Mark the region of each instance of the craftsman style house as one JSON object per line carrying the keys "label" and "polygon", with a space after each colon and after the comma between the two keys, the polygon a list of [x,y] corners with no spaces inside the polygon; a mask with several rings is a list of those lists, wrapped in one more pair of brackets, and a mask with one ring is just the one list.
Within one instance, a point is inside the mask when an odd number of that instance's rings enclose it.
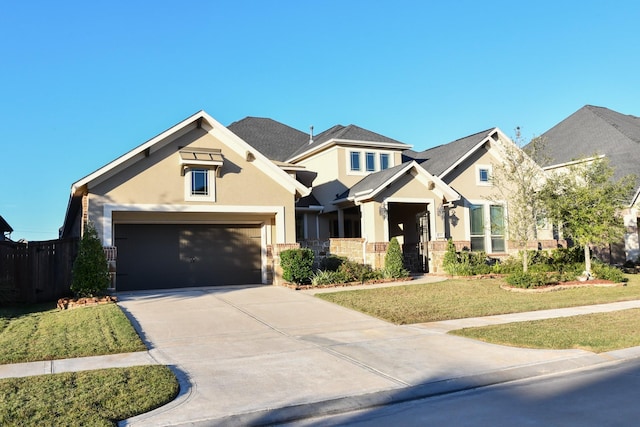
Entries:
{"label": "craftsman style house", "polygon": [[[94,224],[110,256],[117,290],[253,283],[272,283],[278,280],[277,263],[279,251],[301,245],[315,250],[318,256],[341,255],[378,267],[382,265],[388,241],[394,236],[401,242],[407,266],[415,271],[437,272],[449,237],[461,248],[484,251],[493,256],[505,256],[512,251],[506,226],[509,205],[489,197],[492,193],[492,166],[501,160],[502,149],[513,142],[496,127],[422,152],[412,151],[409,145],[353,125],[338,125],[316,135],[299,131],[270,119],[249,117],[225,127],[202,110],[73,184],[62,232],[63,237],[81,235],[87,223]],[[543,246],[555,246],[551,230],[541,229],[538,236]]]}

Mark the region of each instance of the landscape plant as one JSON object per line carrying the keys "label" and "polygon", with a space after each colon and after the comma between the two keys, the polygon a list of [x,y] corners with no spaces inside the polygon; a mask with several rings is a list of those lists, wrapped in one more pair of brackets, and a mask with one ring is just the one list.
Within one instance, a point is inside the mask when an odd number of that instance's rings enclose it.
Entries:
{"label": "landscape plant", "polygon": [[313,272],[314,254],[312,250],[307,248],[283,250],[280,255],[280,262],[283,273],[283,279],[286,281],[296,283],[296,284],[309,283]]}
{"label": "landscape plant", "polygon": [[597,158],[588,161],[584,160],[568,166],[567,171],[550,175],[541,193],[544,200],[548,216],[558,225],[565,237],[572,240],[584,250],[585,272],[591,273],[591,264],[590,245],[605,245],[622,240],[625,232],[624,224],[620,212],[625,206],[634,187],[634,176],[626,176],[614,181],[614,171],[606,158]]}
{"label": "landscape plant", "polygon": [[409,271],[404,268],[402,251],[396,237],[393,237],[390,241],[385,255],[384,264],[384,273],[386,277],[394,279],[408,277]]}
{"label": "landscape plant", "polygon": [[101,242],[94,226],[89,223],[86,227],[84,234],[79,244],[78,253],[73,265],[72,272],[71,290],[76,297],[90,297],[104,294],[109,284],[109,275],[107,259]]}

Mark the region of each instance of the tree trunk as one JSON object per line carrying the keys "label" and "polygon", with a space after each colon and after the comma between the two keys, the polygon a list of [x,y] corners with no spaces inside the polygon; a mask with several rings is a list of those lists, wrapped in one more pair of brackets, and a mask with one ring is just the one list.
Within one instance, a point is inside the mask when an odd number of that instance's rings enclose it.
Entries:
{"label": "tree trunk", "polygon": [[590,274],[591,272],[591,266],[590,249],[588,244],[585,244],[584,248],[585,264],[585,271]]}
{"label": "tree trunk", "polygon": [[522,255],[523,263],[523,271],[525,274],[528,270],[528,252],[525,246],[525,248],[523,251],[523,257]]}

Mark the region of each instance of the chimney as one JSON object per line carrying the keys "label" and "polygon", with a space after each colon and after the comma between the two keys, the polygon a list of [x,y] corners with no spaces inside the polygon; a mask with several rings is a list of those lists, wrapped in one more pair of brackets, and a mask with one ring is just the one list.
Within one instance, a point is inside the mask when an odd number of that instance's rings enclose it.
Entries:
{"label": "chimney", "polygon": [[313,137],[313,131],[314,127],[312,124],[310,127],[310,135],[309,144],[312,144],[314,142]]}

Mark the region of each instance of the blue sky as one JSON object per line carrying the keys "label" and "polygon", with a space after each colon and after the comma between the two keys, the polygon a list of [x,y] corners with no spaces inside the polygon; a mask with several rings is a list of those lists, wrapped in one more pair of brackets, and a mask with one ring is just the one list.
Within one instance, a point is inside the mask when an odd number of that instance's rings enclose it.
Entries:
{"label": "blue sky", "polygon": [[225,126],[246,116],[269,117],[306,132],[311,124],[317,133],[335,124],[354,124],[413,145],[419,151],[498,125],[510,137],[519,125],[525,138],[541,134],[586,104],[603,106],[625,114],[640,116],[640,31],[640,2],[634,1],[482,1],[244,1],[36,1],[22,2],[7,0],[0,7],[0,134],[2,161],[0,168],[0,213],[14,229],[12,239],[54,240],[64,217],[72,183],[203,108]]}

